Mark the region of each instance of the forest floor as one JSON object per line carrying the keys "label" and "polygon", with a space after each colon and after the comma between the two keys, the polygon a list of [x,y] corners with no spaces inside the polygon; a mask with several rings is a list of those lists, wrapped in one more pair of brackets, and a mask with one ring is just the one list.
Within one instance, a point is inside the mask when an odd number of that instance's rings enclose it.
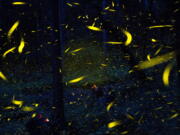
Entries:
{"label": "forest floor", "polygon": [[[82,50],[82,55],[72,55],[73,50],[68,53],[69,57],[65,58],[64,63],[68,68],[64,68],[65,77],[64,82],[81,76],[85,76],[85,79],[74,85],[65,85],[64,90],[65,112],[66,120],[70,129],[76,130],[79,135],[117,135],[121,134],[134,135],[178,135],[178,129],[177,125],[178,111],[179,106],[178,101],[178,81],[176,70],[172,71],[170,78],[171,82],[169,87],[165,87],[162,82],[162,73],[164,69],[164,64],[159,65],[151,69],[145,70],[146,80],[140,80],[137,75],[133,75],[133,73],[128,73],[131,69],[126,60],[123,61],[124,54],[118,55],[114,53],[120,54],[118,50],[115,53],[116,48],[112,51],[112,54],[109,53],[109,59],[104,59],[105,57],[100,48],[94,47],[92,46],[84,52]],[[52,87],[52,75],[50,71],[27,71],[24,67],[18,66],[12,70],[15,71],[7,74],[8,78],[13,78],[6,82],[0,82],[0,135],[28,135],[25,125],[34,113],[43,115],[51,121],[52,113],[53,90]],[[11,103],[13,97],[16,99],[24,102],[23,106],[27,106],[33,108],[33,111],[24,111],[19,107]],[[104,95],[99,97],[97,95],[91,88],[94,83],[103,91]],[[120,121],[121,124],[113,128],[108,128],[107,124],[113,121]],[[114,104],[108,112],[107,107],[110,103]],[[6,107],[11,107],[11,109],[7,109]]]}
{"label": "forest floor", "polygon": [[[104,96],[96,98],[96,93],[93,92],[91,88],[84,88],[69,86],[65,88],[65,113],[68,124],[73,126],[79,133],[81,135],[85,134],[90,135],[117,135],[120,133],[125,133],[129,135],[168,135],[178,135],[177,122],[177,118],[173,118],[172,116],[177,113],[178,104],[177,95],[177,88],[173,86],[166,88],[155,81],[149,81],[149,87],[139,86],[138,82],[127,77],[126,80],[102,85],[100,86],[104,93]],[[51,120],[52,108],[52,99],[53,101],[51,84],[52,82],[50,74],[40,73],[33,73],[32,78],[39,78],[38,80],[24,83],[20,82],[14,84],[2,83],[0,88],[1,102],[0,125],[0,135],[24,135],[28,134],[25,128],[25,124],[31,117],[33,113],[40,113]],[[24,112],[19,108],[7,110],[3,109],[5,107],[12,106],[11,101],[13,97],[18,100],[24,101],[24,105],[33,107],[36,109],[31,112]],[[123,124],[110,130],[107,126],[108,122],[121,120]],[[108,104],[109,95],[113,98],[114,104],[108,112],[106,108]],[[34,107],[33,104],[38,104],[38,107]],[[176,83],[172,84],[176,86]],[[124,132],[128,130],[128,133]]]}

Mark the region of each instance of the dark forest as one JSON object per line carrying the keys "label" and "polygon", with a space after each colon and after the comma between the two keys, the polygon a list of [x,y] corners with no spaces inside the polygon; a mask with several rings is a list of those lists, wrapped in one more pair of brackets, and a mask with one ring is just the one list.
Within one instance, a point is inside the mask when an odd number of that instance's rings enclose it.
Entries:
{"label": "dark forest", "polygon": [[179,135],[179,95],[180,66],[179,21],[178,17],[180,0],[0,0],[0,135]]}

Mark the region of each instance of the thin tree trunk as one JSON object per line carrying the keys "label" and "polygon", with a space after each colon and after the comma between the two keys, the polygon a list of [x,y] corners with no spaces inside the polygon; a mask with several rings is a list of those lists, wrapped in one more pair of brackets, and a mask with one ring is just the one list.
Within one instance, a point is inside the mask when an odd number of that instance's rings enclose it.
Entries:
{"label": "thin tree trunk", "polygon": [[[179,11],[176,13],[175,13],[174,17],[175,15],[174,19],[176,20],[175,25],[176,39],[176,40],[174,48],[176,51],[176,56],[177,64],[178,76],[178,80],[179,84],[178,82],[178,87],[180,87],[180,83],[179,85],[180,81],[180,71],[179,73],[180,67],[180,40],[179,37],[180,33],[179,30],[180,30],[179,26],[180,28],[179,23],[179,16],[178,15]],[[178,5],[177,7],[179,7]]]}
{"label": "thin tree trunk", "polygon": [[63,131],[65,130],[65,123],[64,110],[64,106],[63,89],[63,84],[62,73],[60,72],[62,69],[62,51],[60,37],[62,33],[61,32],[59,28],[60,28],[60,24],[62,24],[62,22],[60,14],[62,15],[60,12],[59,8],[62,8],[62,0],[52,0],[53,16],[54,27],[60,31],[56,32],[55,33],[55,39],[57,39],[56,43],[55,43],[53,48],[52,55],[53,79],[53,99],[54,110],[53,117],[53,135],[58,135]]}
{"label": "thin tree trunk", "polygon": [[[105,29],[102,33],[103,49],[106,57],[107,55],[107,51],[108,51],[105,43],[107,39],[107,32]],[[106,0],[103,0],[102,3],[102,11],[106,6]],[[104,21],[106,19],[106,15],[105,14],[103,15]]]}

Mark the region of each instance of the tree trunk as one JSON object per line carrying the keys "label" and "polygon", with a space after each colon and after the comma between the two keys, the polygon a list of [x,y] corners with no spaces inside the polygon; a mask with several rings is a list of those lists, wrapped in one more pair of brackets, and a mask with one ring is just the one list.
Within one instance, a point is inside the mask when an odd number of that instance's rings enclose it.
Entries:
{"label": "tree trunk", "polygon": [[63,1],[61,0],[52,0],[53,16],[53,20],[55,29],[58,29],[59,31],[54,33],[54,34],[56,41],[53,47],[52,56],[53,80],[53,97],[54,95],[53,104],[54,108],[53,119],[53,135],[58,135],[64,131],[65,129],[65,125],[64,108],[63,89],[63,85],[62,72],[62,41],[60,41],[62,33],[61,32],[60,24],[62,24],[62,17],[59,8],[62,8]]}
{"label": "tree trunk", "polygon": [[[180,87],[180,83],[179,85],[180,81],[180,71],[179,73],[180,67],[180,40],[179,37],[180,33],[179,30],[180,30],[179,26],[180,28],[179,23],[179,18],[178,14],[179,16],[179,11],[175,13],[174,18],[176,20],[175,25],[176,39],[175,45],[174,48],[176,51],[176,56],[177,64],[178,76],[178,80],[179,84],[178,82],[178,87]],[[178,8],[180,4],[177,4],[176,7]]]}

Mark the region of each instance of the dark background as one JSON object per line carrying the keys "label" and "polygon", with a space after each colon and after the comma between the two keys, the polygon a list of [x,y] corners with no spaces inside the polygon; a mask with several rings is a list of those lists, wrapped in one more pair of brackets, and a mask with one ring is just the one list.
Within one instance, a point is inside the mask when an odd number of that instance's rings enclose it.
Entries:
{"label": "dark background", "polygon": [[[65,129],[66,134],[83,135],[117,135],[121,134],[134,135],[178,135],[178,116],[174,117],[178,112],[179,105],[178,100],[179,95],[178,91],[179,69],[179,42],[178,38],[179,34],[178,22],[179,0],[78,0],[74,1],[70,0],[66,1],[60,0],[38,0],[24,1],[26,5],[12,5],[13,0],[0,0],[0,71],[7,77],[8,82],[0,78],[0,135],[29,135],[32,130],[38,134],[35,126],[27,128],[27,124],[32,118],[32,114],[42,114],[43,118],[49,118],[49,123],[38,123],[41,134],[56,134]],[[133,69],[139,63],[147,60],[147,55],[150,54],[151,58],[156,57],[155,52],[161,48],[158,56],[174,51],[176,52],[176,57],[168,61],[150,68],[141,70],[136,70],[132,73],[128,72]],[[121,29],[125,29],[131,33],[133,38],[132,42],[128,47],[122,44],[118,45],[112,45],[104,43],[109,41],[124,42],[126,38]],[[164,85],[162,79],[163,72],[165,68],[169,63],[173,63],[174,65],[169,78],[170,83],[168,87]],[[25,46],[22,54],[18,53],[17,49],[9,54],[4,58],[1,56],[10,48],[19,46],[22,36],[25,41]],[[23,106],[30,106],[34,111],[23,111],[22,107],[12,104],[13,96],[17,100],[24,101]],[[14,23],[19,20],[20,24],[14,32],[10,41],[7,37],[7,33]],[[106,127],[109,122],[121,120],[121,125],[111,128]],[[101,28],[103,31],[92,31],[86,27],[95,23],[95,27]],[[68,83],[69,81],[82,76],[86,78],[76,83]],[[157,25],[171,25],[174,27],[166,27],[150,29],[148,27]],[[107,105],[112,102],[115,102],[110,111],[106,110]],[[95,84],[98,88],[98,92],[91,87]],[[76,52],[72,52],[78,48],[83,48]],[[14,107],[14,109],[4,109],[7,107]],[[104,10],[108,5],[110,10]],[[151,41],[156,38],[156,42]],[[34,105],[38,103],[38,107]]]}

